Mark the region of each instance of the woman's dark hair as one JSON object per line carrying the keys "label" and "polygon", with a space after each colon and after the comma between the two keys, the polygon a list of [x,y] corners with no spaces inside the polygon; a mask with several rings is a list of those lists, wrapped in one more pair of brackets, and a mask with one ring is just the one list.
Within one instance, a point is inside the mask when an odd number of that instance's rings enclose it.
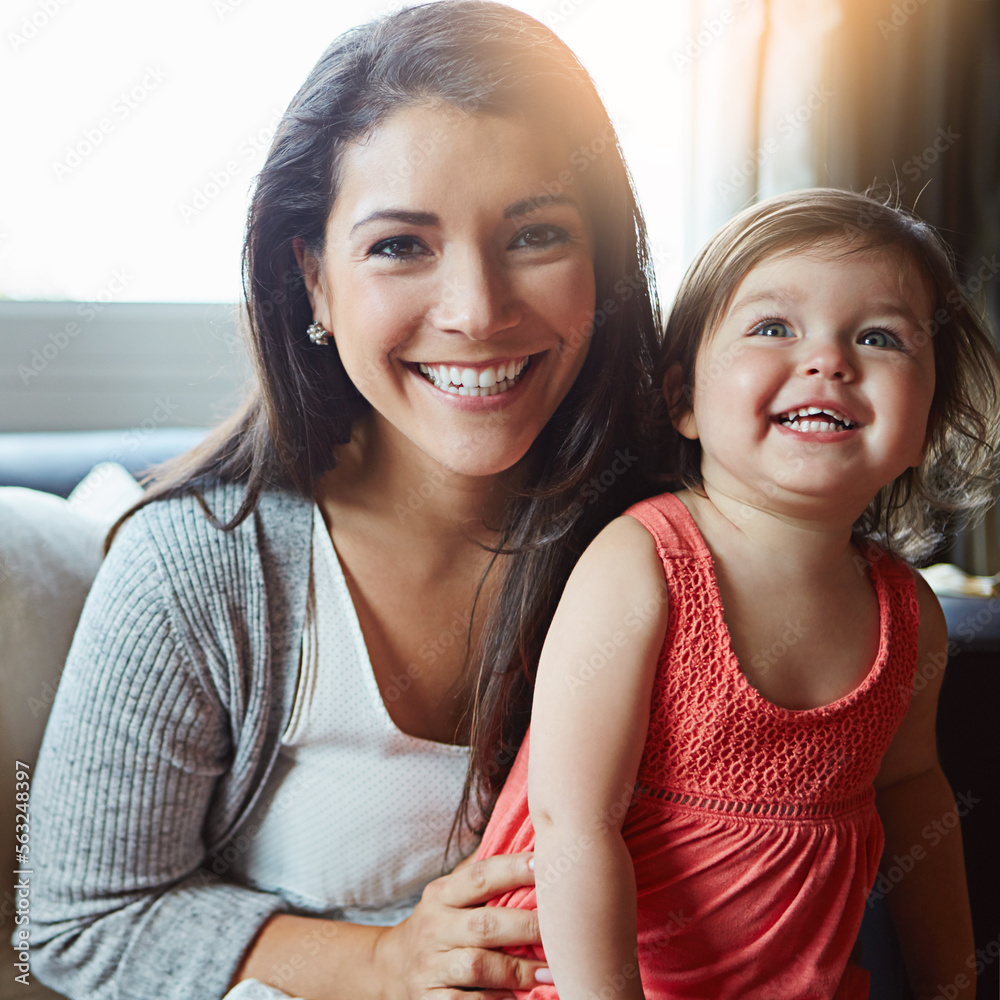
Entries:
{"label": "woman's dark hair", "polygon": [[[668,320],[663,347],[653,378],[653,434],[659,445],[658,467],[665,471],[663,487],[699,489],[701,482],[701,445],[680,435],[670,422],[689,410],[693,402],[695,362],[701,342],[712,336],[747,272],[766,260],[816,249],[848,255],[883,251],[897,256],[901,267],[914,266],[933,294],[933,312],[924,334],[933,344],[936,379],[929,420],[931,439],[923,463],[884,486],[855,525],[855,535],[914,561],[926,557],[941,545],[944,526],[979,513],[994,500],[1000,413],[997,408],[1000,377],[996,348],[983,317],[973,307],[959,281],[951,253],[932,227],[899,207],[863,195],[834,189],[811,189],[787,193],[763,201],[738,214],[707,242],[687,271]],[[669,406],[660,389],[669,370]]]}
{"label": "woman's dark hair", "polygon": [[263,490],[275,486],[310,496],[368,405],[347,376],[333,344],[318,348],[305,335],[313,317],[295,250],[297,244],[318,257],[338,188],[338,170],[344,150],[372,133],[390,114],[412,105],[434,104],[477,115],[514,115],[565,141],[569,165],[538,195],[553,198],[565,192],[580,200],[593,233],[596,296],[594,321],[571,348],[589,341],[587,357],[572,389],[529,451],[524,488],[508,502],[497,551],[505,555],[500,591],[486,611],[481,639],[469,665],[471,766],[462,815],[487,816],[526,729],[535,667],[546,629],[573,562],[598,529],[646,491],[632,445],[638,438],[637,398],[651,367],[656,345],[657,311],[644,226],[612,124],[589,76],[572,53],[547,27],[514,9],[484,0],[440,0],[395,12],[344,34],[325,52],[282,117],[254,191],[245,239],[243,263],[247,334],[257,377],[244,407],[197,448],[160,470],[141,504],[189,492],[213,481],[244,481],[246,497],[232,522],[218,527],[230,530],[251,515]]}

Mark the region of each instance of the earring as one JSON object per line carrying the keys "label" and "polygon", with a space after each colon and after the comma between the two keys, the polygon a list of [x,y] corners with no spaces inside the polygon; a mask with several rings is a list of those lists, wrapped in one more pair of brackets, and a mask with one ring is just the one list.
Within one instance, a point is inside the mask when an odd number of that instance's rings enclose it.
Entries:
{"label": "earring", "polygon": [[327,345],[329,334],[322,325],[315,321],[307,327],[306,333],[310,340],[315,344],[320,346]]}

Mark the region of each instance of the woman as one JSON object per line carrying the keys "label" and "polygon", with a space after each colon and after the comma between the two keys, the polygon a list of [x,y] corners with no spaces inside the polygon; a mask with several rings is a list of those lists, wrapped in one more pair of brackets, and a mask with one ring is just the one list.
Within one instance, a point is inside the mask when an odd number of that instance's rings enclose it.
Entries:
{"label": "woman", "polygon": [[461,827],[481,829],[526,728],[527,717],[504,712],[528,685],[549,618],[573,560],[596,531],[643,491],[634,450],[632,405],[656,335],[643,226],[609,120],[586,72],[546,27],[506,7],[477,0],[445,0],[397,13],[346,34],[322,57],[282,119],[252,200],[244,257],[248,322],[258,381],[245,407],[204,445],[166,470],[119,532],[88,602],[60,688],[32,790],[41,872],[32,911],[35,970],[72,997],[220,997],[231,983],[253,977],[306,997],[414,997],[449,987],[486,991],[532,984],[539,966],[489,949],[538,939],[533,918],[482,910],[483,900],[532,879],[527,857],[496,859],[440,877],[449,843],[471,849]]}

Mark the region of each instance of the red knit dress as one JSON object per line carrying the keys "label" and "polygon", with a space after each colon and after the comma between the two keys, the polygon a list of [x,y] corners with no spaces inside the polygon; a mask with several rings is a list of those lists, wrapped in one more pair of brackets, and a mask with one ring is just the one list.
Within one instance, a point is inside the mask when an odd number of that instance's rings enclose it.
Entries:
{"label": "red knit dress", "polygon": [[[868,561],[881,612],[878,658],[859,687],[832,704],[809,710],[788,710],[765,700],[747,681],[731,648],[711,555],[685,506],[669,493],[640,503],[628,510],[655,537],[670,594],[669,620],[652,695],[648,735],[638,771],[635,795],[622,825],[637,879],[639,964],[646,1000],[857,1000],[868,997],[867,973],[848,962],[883,847],[882,828],[874,806],[873,782],[883,756],[908,707],[915,674],[918,612],[913,572],[888,554]],[[498,801],[479,852],[479,857],[534,849],[534,834],[527,808],[528,742],[526,738]],[[522,888],[493,901],[495,905],[535,908],[535,890]],[[518,997],[555,1000],[555,987],[540,986]],[[615,983],[593,985],[596,994],[613,996]]]}

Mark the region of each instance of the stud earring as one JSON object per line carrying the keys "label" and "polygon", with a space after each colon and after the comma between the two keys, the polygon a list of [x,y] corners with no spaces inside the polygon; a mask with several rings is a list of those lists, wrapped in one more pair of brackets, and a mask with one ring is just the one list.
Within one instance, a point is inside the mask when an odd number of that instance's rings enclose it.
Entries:
{"label": "stud earring", "polygon": [[322,325],[315,321],[307,327],[306,333],[310,340],[315,344],[320,346],[327,345],[329,334]]}

